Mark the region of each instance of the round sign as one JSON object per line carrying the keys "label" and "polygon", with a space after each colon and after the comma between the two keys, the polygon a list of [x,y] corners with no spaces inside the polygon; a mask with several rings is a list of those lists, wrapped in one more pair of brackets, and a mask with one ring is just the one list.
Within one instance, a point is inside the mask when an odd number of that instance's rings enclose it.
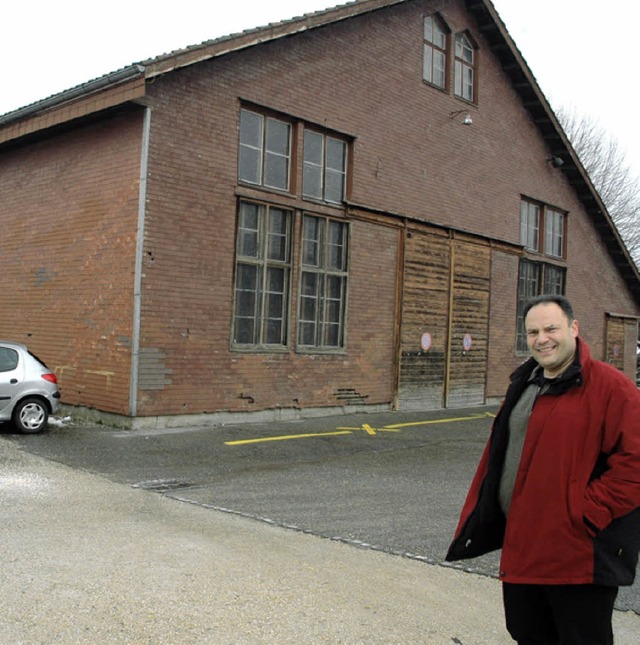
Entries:
{"label": "round sign", "polygon": [[421,341],[421,346],[424,351],[428,351],[431,348],[432,344],[432,339],[431,335],[427,332],[426,332],[422,334]]}
{"label": "round sign", "polygon": [[465,334],[463,338],[463,346],[465,351],[469,351],[472,345],[472,338],[470,334]]}

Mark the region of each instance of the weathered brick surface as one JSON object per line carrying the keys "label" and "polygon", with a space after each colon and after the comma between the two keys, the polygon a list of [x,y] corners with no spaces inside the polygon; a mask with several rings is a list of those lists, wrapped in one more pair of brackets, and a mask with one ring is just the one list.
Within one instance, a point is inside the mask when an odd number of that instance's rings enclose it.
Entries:
{"label": "weathered brick surface", "polygon": [[[211,231],[199,239],[196,248],[215,235],[216,254],[204,262],[216,262],[216,284],[207,283],[212,270],[204,271],[201,279],[188,270],[189,290],[212,303],[214,326],[206,335],[224,347],[229,337],[233,267],[233,237],[235,207],[238,108],[243,99],[303,121],[319,124],[356,137],[353,149],[353,182],[350,198],[355,203],[504,240],[517,245],[519,241],[519,203],[522,195],[568,210],[568,294],[578,305],[589,302],[589,286],[575,276],[590,272],[594,261],[585,242],[596,233],[562,174],[547,163],[549,152],[523,106],[474,26],[453,2],[442,12],[454,32],[469,28],[480,45],[478,106],[470,106],[421,82],[422,13],[419,2],[408,4],[259,47],[185,70],[156,83],[151,93],[154,110],[152,157],[158,185],[150,189],[149,218],[154,216],[155,191],[173,181],[198,191],[200,197],[184,208],[174,187],[171,194],[177,222],[186,216],[183,209],[208,208]],[[251,408],[262,397],[253,395],[265,367],[291,373],[289,378],[277,381],[283,396],[271,395],[271,404],[284,405],[302,398],[289,392],[291,380],[304,379],[305,363],[312,362],[312,379],[330,382],[335,378],[337,358],[298,357],[294,354],[271,356],[233,354],[230,368],[222,351],[214,358],[228,380],[237,384],[220,394],[228,401],[241,397],[236,404]],[[514,354],[517,281],[517,257],[494,252],[489,324],[492,343],[488,362],[486,396],[498,396],[505,386],[509,372],[523,358]],[[628,293],[606,254],[598,248],[599,277],[610,283],[602,307],[585,315],[584,333],[601,355],[605,308],[633,309]],[[359,332],[353,321],[359,319],[352,297],[349,310],[349,379],[357,378],[351,342]],[[307,405],[330,403],[330,385],[307,390]],[[450,118],[451,111],[468,107],[475,123],[469,128]],[[168,246],[175,243],[175,221],[166,228]],[[293,206],[305,206],[298,200],[300,176],[295,177]],[[149,325],[142,337],[153,345],[156,341]],[[351,248],[358,249],[362,243],[354,229]],[[375,282],[385,269],[381,265],[369,278]],[[350,276],[352,290],[358,283],[355,275]],[[278,201],[278,196],[263,194],[265,199]],[[502,263],[507,273],[495,269]],[[365,365],[362,372],[374,376]]]}
{"label": "weathered brick surface", "polygon": [[[605,358],[605,311],[634,317],[640,312],[562,172],[549,166],[547,147],[473,21],[458,2],[410,2],[207,61],[155,78],[144,99],[151,113],[143,256],[137,412],[142,415],[189,414],[214,411],[338,405],[347,400],[389,404],[395,398],[401,351],[418,343],[426,319],[441,353],[446,332],[433,326],[435,320],[447,325],[447,295],[438,289],[449,280],[437,259],[419,255],[438,244],[405,244],[404,220],[434,225],[445,240],[452,229],[467,232],[482,261],[477,273],[464,274],[463,312],[453,311],[453,320],[473,322],[474,348],[484,357],[466,356],[474,366],[474,387],[479,388],[478,365],[486,365],[485,397],[501,396],[511,370],[524,358],[515,354],[515,332],[520,200],[523,195],[568,212],[567,294],[574,302],[583,333],[598,358]],[[127,412],[129,343],[132,333],[133,276],[141,131],[140,114],[84,128],[0,156],[1,213],[20,240],[2,262],[19,286],[10,299],[18,313],[0,313],[0,333],[32,334],[35,343],[54,352],[54,362],[62,367],[65,401]],[[351,219],[347,351],[334,355],[303,354],[295,350],[298,274],[296,256],[293,265],[290,345],[281,352],[249,353],[231,350],[236,211],[241,196],[290,207],[295,211],[294,249],[298,247],[302,211]],[[237,185],[238,111],[243,101],[288,115],[299,136],[294,141],[298,161],[288,196]],[[469,105],[422,82],[422,19],[437,8],[453,32],[468,30],[479,44],[477,105]],[[301,200],[301,123],[315,124],[353,138],[349,211],[316,206]],[[434,265],[423,288],[398,284],[403,259],[408,266]],[[468,108],[474,124],[466,127],[451,113]],[[439,294],[437,311],[417,299],[427,293]],[[54,248],[56,260],[42,261],[42,248]],[[88,371],[104,364],[114,379]],[[383,212],[390,212],[388,227],[379,220]],[[483,281],[477,294],[472,291],[476,280]]]}
{"label": "weathered brick surface", "polygon": [[133,279],[137,221],[140,151],[140,115],[132,114],[77,128],[0,155],[0,218],[5,232],[1,259],[0,318],[0,337],[26,342],[59,376],[64,402],[127,414],[130,378],[130,346],[132,334]]}

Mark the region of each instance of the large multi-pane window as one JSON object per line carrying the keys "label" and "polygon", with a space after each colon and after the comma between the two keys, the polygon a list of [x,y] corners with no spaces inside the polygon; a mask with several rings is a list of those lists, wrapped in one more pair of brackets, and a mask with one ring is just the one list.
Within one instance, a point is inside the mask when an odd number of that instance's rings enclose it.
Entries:
{"label": "large multi-pane window", "polygon": [[237,237],[233,345],[254,348],[264,346],[285,346],[288,341],[288,318],[291,264],[291,244],[292,212],[286,209],[246,201],[240,202]]}
{"label": "large multi-pane window", "polygon": [[520,205],[520,242],[528,251],[539,253],[556,258],[564,258],[565,218],[564,214],[543,204],[523,199]]}
{"label": "large multi-pane window", "polygon": [[465,33],[458,33],[455,37],[454,89],[455,95],[470,102],[474,102],[475,98],[474,86],[475,80],[475,55],[474,46]]}
{"label": "large multi-pane window", "polygon": [[[291,117],[278,117],[276,112],[242,107],[239,120],[238,193],[241,197],[238,206],[232,344],[235,350],[278,351],[289,347],[294,336],[298,351],[336,351],[345,347],[345,319],[347,287],[348,224],[336,218],[326,217],[331,208],[343,211],[348,181],[348,139]],[[247,184],[287,192],[287,196],[319,203],[326,216],[316,216],[299,211],[289,204],[280,206],[277,195],[271,194],[268,200],[256,201],[255,190],[247,190]],[[299,297],[292,299],[291,292],[293,283],[299,285]],[[299,258],[299,266],[293,266],[293,257]],[[292,154],[299,149],[302,154]]]}
{"label": "large multi-pane window", "polygon": [[565,215],[544,204],[522,199],[520,206],[520,242],[525,248],[527,256],[520,260],[518,280],[518,297],[516,331],[516,348],[519,352],[527,350],[523,313],[526,303],[530,298],[543,294],[565,294],[566,267],[556,263],[565,257]]}
{"label": "large multi-pane window", "polygon": [[302,348],[327,349],[338,349],[344,347],[346,299],[347,295],[348,229],[346,223],[316,216],[305,215],[303,219],[298,330],[298,346]]}
{"label": "large multi-pane window", "polygon": [[346,172],[347,145],[344,141],[312,130],[306,129],[304,133],[303,174],[303,197],[334,203],[341,203],[344,199]]}
{"label": "large multi-pane window", "polygon": [[424,20],[423,74],[424,80],[442,89],[446,88],[447,46],[447,34],[441,20],[436,16],[427,16]]}
{"label": "large multi-pane window", "polygon": [[238,177],[240,181],[284,191],[289,190],[290,182],[291,136],[291,125],[285,121],[267,116],[245,109],[240,110],[240,128]]}

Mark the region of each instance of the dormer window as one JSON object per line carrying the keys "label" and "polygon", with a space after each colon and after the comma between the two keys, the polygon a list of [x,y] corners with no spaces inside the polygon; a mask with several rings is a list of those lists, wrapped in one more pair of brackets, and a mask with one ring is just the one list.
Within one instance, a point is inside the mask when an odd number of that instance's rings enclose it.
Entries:
{"label": "dormer window", "polygon": [[436,15],[424,17],[424,42],[423,65],[423,76],[424,80],[442,89],[446,89],[447,49],[447,32],[443,23]]}
{"label": "dormer window", "polygon": [[464,33],[460,33],[455,36],[454,89],[455,95],[467,101],[471,102],[475,102],[475,49],[474,45],[468,36]]}
{"label": "dormer window", "polygon": [[454,96],[470,103],[477,103],[477,81],[478,47],[472,35],[467,31],[462,31],[453,36],[447,24],[438,13],[423,17],[423,80],[433,86],[448,93],[452,92]]}

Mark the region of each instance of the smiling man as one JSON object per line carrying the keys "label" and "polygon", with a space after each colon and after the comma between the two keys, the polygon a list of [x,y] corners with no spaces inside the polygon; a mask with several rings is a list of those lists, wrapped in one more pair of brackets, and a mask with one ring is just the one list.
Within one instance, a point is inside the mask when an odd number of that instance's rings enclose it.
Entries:
{"label": "smiling man", "polygon": [[565,303],[547,302],[543,300],[535,308],[531,302],[525,315],[525,328],[527,335],[527,342],[531,355],[544,370],[544,377],[551,379],[555,378],[564,372],[573,361],[575,355],[578,333],[578,321],[574,319],[572,311]]}
{"label": "smiling man", "polygon": [[611,365],[592,359],[588,345],[579,337],[579,326],[569,302],[564,296],[548,295],[532,299],[525,308],[524,321],[531,358],[513,373],[510,385],[465,502],[447,560],[469,559],[502,547],[500,568],[507,630],[520,645],[612,645],[612,613],[619,586],[633,584],[640,545],[640,392],[632,381]]}

